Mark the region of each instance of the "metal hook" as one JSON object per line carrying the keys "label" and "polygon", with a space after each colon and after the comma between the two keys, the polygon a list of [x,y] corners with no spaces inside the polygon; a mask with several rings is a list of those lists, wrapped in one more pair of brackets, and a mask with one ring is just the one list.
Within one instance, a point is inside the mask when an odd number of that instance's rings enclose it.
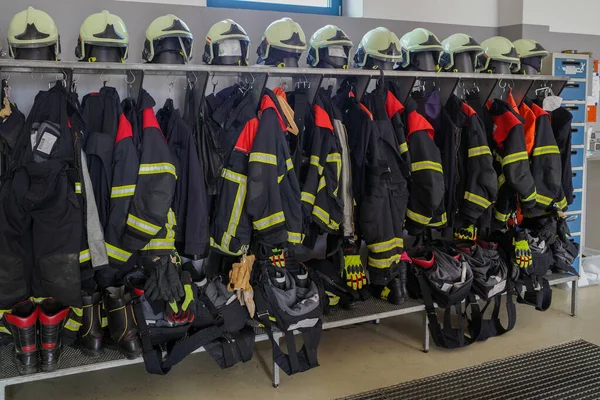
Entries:
{"label": "metal hook", "polygon": [[10,79],[10,74],[6,74],[8,75],[4,78],[0,78],[0,79],[4,80],[8,82]]}
{"label": "metal hook", "polygon": [[170,83],[169,78],[171,75],[172,74],[168,74],[166,77],[166,81],[168,85],[174,85],[175,81],[176,81],[176,77],[173,77],[173,79]]}
{"label": "metal hook", "polygon": [[30,72],[30,75],[33,81],[36,82],[40,82],[42,81],[44,76],[42,72],[40,75],[40,79],[35,79],[33,73],[34,72]]}
{"label": "metal hook", "polygon": [[107,86],[105,85],[109,82],[110,78],[108,78],[104,79],[104,71],[102,71],[99,77],[101,83],[102,82],[104,87],[105,86]]}
{"label": "metal hook", "polygon": [[219,82],[214,80],[215,76],[215,72],[214,71],[211,77],[211,83],[213,86],[213,94],[216,90],[216,88]]}
{"label": "metal hook", "polygon": [[[136,78],[133,72],[132,72],[128,70],[126,75],[125,77],[125,81],[127,85],[131,85],[135,82]],[[127,74],[131,74],[132,78],[132,80],[130,81],[128,81],[128,77]]]}
{"label": "metal hook", "polygon": [[187,80],[188,84],[190,87],[191,88],[198,80],[197,76],[196,76],[195,72],[191,71],[192,75],[194,76],[194,80],[192,81],[189,77]]}

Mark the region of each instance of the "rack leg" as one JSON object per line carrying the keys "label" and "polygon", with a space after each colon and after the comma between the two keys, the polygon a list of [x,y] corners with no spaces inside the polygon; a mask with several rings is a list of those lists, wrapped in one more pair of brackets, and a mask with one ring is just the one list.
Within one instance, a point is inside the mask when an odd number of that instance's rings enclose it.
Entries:
{"label": "rack leg", "polygon": [[577,314],[577,309],[578,285],[578,281],[576,280],[572,282],[571,307],[571,314],[574,318]]}
{"label": "rack leg", "polygon": [[0,385],[0,400],[4,400],[6,399],[7,391],[7,386],[5,385]]}
{"label": "rack leg", "polygon": [[428,322],[428,319],[426,311],[424,314],[424,335],[425,333],[424,340],[423,351],[424,353],[428,353],[430,345],[429,320]]}
{"label": "rack leg", "polygon": [[[274,360],[273,365],[273,386],[274,388],[278,388],[280,383],[280,369],[276,362]],[[280,341],[282,336],[280,335],[276,337],[276,340],[279,346],[281,344]]]}

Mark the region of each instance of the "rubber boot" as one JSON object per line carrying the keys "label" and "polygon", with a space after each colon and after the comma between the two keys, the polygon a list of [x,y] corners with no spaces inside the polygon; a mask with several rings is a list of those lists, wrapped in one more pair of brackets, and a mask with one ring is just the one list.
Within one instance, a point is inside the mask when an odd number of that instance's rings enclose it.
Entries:
{"label": "rubber boot", "polygon": [[392,304],[396,305],[400,305],[404,302],[406,294],[406,287],[402,285],[401,281],[399,276],[395,276],[386,286],[372,285],[373,295]]}
{"label": "rubber boot", "polygon": [[124,286],[107,288],[104,297],[104,306],[106,311],[110,336],[120,352],[128,359],[132,360],[142,355],[142,348],[138,333],[137,324],[134,315],[131,294],[126,292]]}
{"label": "rubber boot", "polygon": [[41,368],[43,372],[51,372],[58,369],[60,364],[60,358],[62,347],[62,333],[65,322],[69,314],[69,308],[64,306],[54,299],[47,299],[42,302],[40,306],[39,316],[40,326],[40,342]]}
{"label": "rubber boot", "polygon": [[104,350],[103,347],[103,332],[101,324],[101,301],[102,299],[100,293],[93,293],[95,294],[82,296],[83,310],[82,321],[82,325],[79,332],[78,346],[86,356],[94,358],[101,356]]}
{"label": "rubber boot", "polygon": [[33,301],[28,300],[18,304],[12,309],[11,313],[4,314],[5,325],[11,333],[14,340],[14,361],[18,371],[22,375],[37,373],[38,357],[37,324],[39,312],[39,307]]}
{"label": "rubber boot", "polygon": [[399,263],[398,264],[398,269],[399,273],[398,278],[400,285],[400,290],[402,301],[403,303],[407,298],[408,300],[407,281],[407,276],[408,266],[406,262],[401,262]]}

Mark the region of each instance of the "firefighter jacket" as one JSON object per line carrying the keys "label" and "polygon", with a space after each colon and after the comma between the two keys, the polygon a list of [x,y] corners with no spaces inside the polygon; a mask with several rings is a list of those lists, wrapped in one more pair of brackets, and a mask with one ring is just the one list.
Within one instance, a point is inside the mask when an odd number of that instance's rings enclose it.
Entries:
{"label": "firefighter jacket", "polygon": [[[433,220],[434,214],[443,207],[444,189],[444,178],[440,152],[434,141],[434,129],[427,119],[417,112],[417,103],[409,96],[404,106],[399,102],[396,95],[400,91],[394,85],[390,85],[391,90],[388,95],[386,102],[386,110],[391,117],[396,131],[404,130],[410,156],[410,197],[406,214],[406,228],[409,234],[415,236],[421,234],[426,227],[444,227],[448,219],[444,210],[439,213],[439,218]],[[397,116],[402,115],[402,120]]]}
{"label": "firefighter jacket", "polygon": [[248,161],[248,188],[246,204],[248,214],[254,230],[254,236],[256,243],[268,247],[283,247],[287,243],[291,246],[301,244],[304,239],[306,212],[303,208],[298,180],[295,173],[286,138],[286,133],[289,123],[279,104],[280,100],[272,91],[265,89],[259,108],[260,121],[257,128]]}
{"label": "firefighter jacket", "polygon": [[178,173],[174,199],[172,208],[176,216],[177,226],[175,241],[179,254],[194,255],[204,258],[208,248],[208,220],[207,197],[204,180],[197,178],[204,176],[198,155],[191,128],[181,118],[179,110],[174,109],[172,100],[168,99],[163,107],[158,111],[157,116],[162,132],[166,135],[168,146],[175,158],[175,166]]}
{"label": "firefighter jacket", "polygon": [[497,193],[497,177],[493,165],[493,157],[487,142],[487,135],[480,118],[471,107],[455,95],[451,95],[442,111],[442,121],[440,130],[436,132],[435,141],[441,152],[444,173],[445,199],[445,207],[448,217],[449,226],[455,228],[463,228],[480,222],[476,227],[482,227],[480,218],[496,199]]}
{"label": "firefighter jacket", "polygon": [[344,215],[341,181],[342,177],[342,159],[340,142],[332,121],[333,107],[330,97],[325,89],[319,89],[313,106],[314,118],[314,127],[310,143],[310,161],[301,194],[301,198],[305,208],[311,215],[313,223],[317,225],[321,233],[330,233],[334,234],[338,232]]}
{"label": "firefighter jacket", "polygon": [[567,204],[569,205],[573,203],[574,191],[572,180],[573,174],[572,170],[571,157],[572,118],[573,118],[572,114],[563,107],[560,107],[550,113],[553,132],[555,137],[556,142],[559,147],[562,167],[562,185]]}
{"label": "firefighter jacket", "polygon": [[518,195],[523,212],[527,213],[535,207],[536,201],[536,193],[535,184],[529,166],[529,161],[526,147],[523,122],[521,118],[507,102],[497,99],[488,103],[486,117],[490,119],[487,125],[493,127],[492,134],[495,157],[495,167],[498,178],[498,194],[494,216],[494,220],[500,224],[505,224],[516,209],[516,197]]}
{"label": "firefighter jacket", "polygon": [[174,158],[161,131],[153,109],[155,102],[146,91],[142,90],[139,107],[141,111],[142,132],[141,137],[141,156],[133,196],[125,221],[125,227],[122,241],[124,250],[131,253],[141,250],[155,254],[167,254],[174,249],[174,227],[176,223],[174,214],[170,208],[174,198],[177,175]]}
{"label": "firefighter jacket", "polygon": [[248,191],[248,159],[256,133],[259,122],[255,108],[252,102],[252,95],[248,93],[230,109],[229,117],[223,121],[228,130],[228,137],[235,138],[233,148],[224,161],[224,166],[221,171],[221,177],[218,181],[218,195],[215,205],[214,216],[211,222],[211,231],[210,244],[212,248],[224,254],[231,255],[241,255],[244,247],[250,244],[252,229],[246,209],[246,195]]}
{"label": "firefighter jacket", "polygon": [[365,95],[361,105],[352,97],[347,97],[343,105],[344,121],[348,131],[348,140],[353,161],[353,182],[357,183],[354,189],[358,212],[358,231],[366,243],[369,251],[368,260],[371,282],[377,285],[386,285],[396,274],[396,266],[404,249],[403,234],[403,226],[408,198],[408,189],[405,175],[407,168],[400,153],[400,144],[386,108],[388,91],[382,83],[375,91]]}
{"label": "firefighter jacket", "polygon": [[[562,187],[562,166],[560,152],[555,139],[549,114],[536,104],[525,100],[521,105],[519,110],[521,114],[529,113],[534,116],[533,128],[533,145],[531,151],[528,150],[531,172],[534,180],[537,193],[536,200],[536,208],[525,215],[527,217],[534,217],[546,214],[551,211],[555,203],[562,210],[566,210],[567,204]],[[526,139],[526,143],[530,141]]]}

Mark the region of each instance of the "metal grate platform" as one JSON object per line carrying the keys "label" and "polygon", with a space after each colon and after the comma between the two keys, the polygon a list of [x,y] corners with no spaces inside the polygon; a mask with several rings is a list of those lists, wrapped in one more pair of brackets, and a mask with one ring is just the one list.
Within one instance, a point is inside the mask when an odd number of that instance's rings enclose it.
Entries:
{"label": "metal grate platform", "polygon": [[364,302],[360,301],[356,303],[356,307],[350,310],[344,309],[340,307],[335,308],[330,314],[323,317],[323,329],[329,329],[391,317],[415,312],[424,311],[425,308],[422,302],[410,299],[406,301],[401,305],[393,305],[385,301],[373,297]]}
{"label": "metal grate platform", "polygon": [[600,347],[582,340],[578,340],[540,350],[486,363],[476,366],[409,382],[344,398],[348,400],[393,400],[456,399],[466,400],[487,399],[538,399],[543,400],[562,399],[598,399],[600,395]]}

